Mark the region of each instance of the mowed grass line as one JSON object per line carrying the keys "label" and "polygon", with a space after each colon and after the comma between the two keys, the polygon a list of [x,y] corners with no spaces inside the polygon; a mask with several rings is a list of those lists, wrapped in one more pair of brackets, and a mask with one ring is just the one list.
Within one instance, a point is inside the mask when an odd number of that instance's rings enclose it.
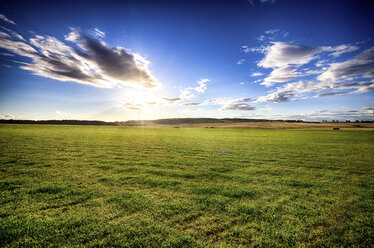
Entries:
{"label": "mowed grass line", "polygon": [[0,247],[11,247],[198,247],[370,247],[374,242],[374,178],[373,174],[374,156],[374,131],[364,130],[355,131],[309,130],[283,130],[170,128],[28,125],[0,125]]}

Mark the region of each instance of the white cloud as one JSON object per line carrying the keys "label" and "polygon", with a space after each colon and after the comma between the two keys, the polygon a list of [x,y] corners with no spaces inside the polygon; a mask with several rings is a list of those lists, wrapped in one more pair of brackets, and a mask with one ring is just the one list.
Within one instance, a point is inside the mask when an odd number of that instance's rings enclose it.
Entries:
{"label": "white cloud", "polygon": [[262,42],[266,40],[268,38],[266,36],[262,35],[256,39],[261,42]]}
{"label": "white cloud", "polygon": [[2,38],[0,38],[0,47],[5,49],[15,54],[27,57],[31,57],[38,53],[37,52],[33,47],[32,47],[22,42],[14,41]]}
{"label": "white cloud", "polygon": [[[260,67],[267,68],[272,68],[273,70],[263,81],[261,84],[267,87],[272,86],[277,83],[283,83],[295,80],[299,78],[316,74],[321,74],[318,79],[325,80],[332,77],[337,74],[340,67],[350,67],[345,63],[336,63],[330,65],[330,69],[326,68],[327,60],[320,60],[315,64],[317,67],[326,66],[319,70],[315,70],[307,68],[299,69],[303,66],[308,64],[312,61],[321,57],[321,53],[328,53],[328,55],[335,57],[339,56],[344,53],[352,52],[358,49],[358,47],[345,44],[333,47],[331,46],[326,46],[310,47],[301,45],[282,42],[271,42],[269,46],[256,48],[251,48],[244,46],[241,48],[246,52],[261,52],[265,55],[263,59],[256,64]],[[367,70],[371,70],[368,74],[361,74],[372,76],[372,66],[365,58],[363,59],[356,59],[355,64],[368,65]],[[265,32],[272,33],[279,32],[272,30]],[[365,69],[361,65],[361,69],[360,74]],[[349,76],[354,76],[355,73],[351,72]],[[352,61],[347,64],[352,64]]]}
{"label": "white cloud", "polygon": [[0,38],[0,47],[19,55],[33,59],[31,63],[26,63],[20,68],[31,71],[37,75],[61,81],[71,81],[98,87],[112,87],[116,85],[126,85],[134,87],[147,88],[152,88],[158,86],[159,82],[155,79],[148,69],[149,62],[138,54],[121,47],[111,47],[100,41],[94,38],[81,33],[78,29],[70,29],[72,30],[64,39],[76,43],[80,49],[65,44],[54,37],[37,35],[32,38],[29,43],[10,40],[11,39]]}
{"label": "white cloud", "polygon": [[185,88],[187,89],[182,89],[178,90],[180,91],[179,99],[180,98],[181,100],[190,99],[194,97],[196,96],[190,92],[189,88]]}
{"label": "white cloud", "polygon": [[328,61],[326,60],[320,60],[316,62],[315,65],[316,67],[320,67],[325,66]]}
{"label": "white cloud", "polygon": [[243,64],[246,60],[247,59],[242,59],[238,60],[237,64],[240,65],[238,64]]}
{"label": "white cloud", "polygon": [[0,20],[4,21],[11,24],[15,25],[17,24],[13,21],[9,19],[2,14],[0,14]]}
{"label": "white cloud", "polygon": [[332,81],[344,79],[349,80],[349,77],[356,77],[358,76],[366,78],[370,78],[374,77],[374,47],[363,52],[352,59],[344,62],[330,64],[327,70],[317,77],[318,80],[332,80]]}
{"label": "white cloud", "polygon": [[323,50],[322,48],[318,47],[310,47],[299,45],[292,44],[281,42],[273,42],[272,45],[266,48],[265,56],[258,64],[258,66],[266,68],[277,68],[286,66],[291,65],[302,65],[308,63],[312,60],[316,58],[315,55]]}
{"label": "white cloud", "polygon": [[289,81],[293,80],[302,75],[300,72],[297,72],[298,66],[285,66],[273,70],[268,77],[267,76],[261,84],[261,85],[265,85],[267,87],[273,86],[276,83],[280,83]]}
{"label": "white cloud", "polygon": [[252,73],[251,76],[252,77],[258,77],[264,75],[263,73],[259,72],[254,72],[256,73]]}
{"label": "white cloud", "polygon": [[211,81],[208,79],[201,79],[197,82],[199,85],[199,86],[193,89],[196,91],[200,93],[204,93],[206,91],[207,87],[207,83]]}
{"label": "white cloud", "polygon": [[71,32],[67,35],[64,36],[66,41],[74,42],[78,42],[80,38],[81,37],[80,32],[77,28],[70,28],[71,30]]}
{"label": "white cloud", "polygon": [[259,51],[265,53],[265,57],[258,63],[258,66],[266,68],[277,68],[286,66],[291,65],[302,65],[306,64],[315,59],[319,57],[316,55],[322,52],[331,52],[330,55],[336,57],[344,53],[355,51],[358,47],[344,44],[336,47],[326,46],[311,47],[300,45],[282,42],[272,42],[270,46],[257,48],[246,48],[246,51],[252,51],[250,52]]}
{"label": "white cloud", "polygon": [[165,100],[169,103],[172,103],[181,101],[193,98],[195,97],[195,94],[191,93],[191,91],[194,91],[199,93],[202,94],[207,90],[207,83],[211,82],[210,81],[210,79],[208,79],[204,78],[197,81],[197,84],[200,86],[194,87],[189,87],[182,89],[178,90],[180,91],[180,95],[178,97],[168,98],[162,98]]}
{"label": "white cloud", "polygon": [[16,119],[17,117],[16,116],[9,113],[1,115],[0,114],[0,119]]}
{"label": "white cloud", "polygon": [[[199,87],[188,87],[183,89],[179,89],[180,94],[176,97],[163,97],[159,98],[151,97],[146,100],[136,99],[128,99],[121,104],[116,107],[124,108],[132,110],[138,110],[146,108],[147,106],[156,105],[163,105],[179,103],[192,98],[196,97],[196,95],[192,93],[192,91],[200,93],[204,93],[207,88],[207,83],[211,81],[208,79],[201,79],[197,81]],[[189,102],[181,104],[184,106],[195,106],[200,105],[203,103],[195,102]]]}

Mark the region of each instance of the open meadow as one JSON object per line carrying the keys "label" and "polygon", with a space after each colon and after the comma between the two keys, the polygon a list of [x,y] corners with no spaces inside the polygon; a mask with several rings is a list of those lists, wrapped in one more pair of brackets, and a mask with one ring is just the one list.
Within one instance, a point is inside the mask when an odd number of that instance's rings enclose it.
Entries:
{"label": "open meadow", "polygon": [[316,130],[201,128],[174,128],[38,125],[1,124],[0,129],[0,247],[231,247],[370,247],[374,242],[374,130]]}

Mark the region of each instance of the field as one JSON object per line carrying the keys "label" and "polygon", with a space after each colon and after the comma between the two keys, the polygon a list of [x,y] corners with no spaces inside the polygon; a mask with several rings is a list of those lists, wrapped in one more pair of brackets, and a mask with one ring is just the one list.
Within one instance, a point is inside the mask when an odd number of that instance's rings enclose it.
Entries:
{"label": "field", "polygon": [[2,124],[0,128],[0,247],[225,247],[370,247],[374,242],[374,130],[301,130],[206,128],[169,128],[30,125]]}
{"label": "field", "polygon": [[330,123],[314,122],[286,122],[274,121],[272,122],[237,122],[215,123],[195,123],[161,124],[155,124],[151,123],[149,124],[145,123],[144,126],[155,127],[181,127],[186,128],[195,127],[204,128],[244,128],[267,129],[329,129],[338,128],[346,130],[360,130],[358,129],[374,130],[374,122],[364,123],[347,123],[343,122],[337,123],[328,122]]}

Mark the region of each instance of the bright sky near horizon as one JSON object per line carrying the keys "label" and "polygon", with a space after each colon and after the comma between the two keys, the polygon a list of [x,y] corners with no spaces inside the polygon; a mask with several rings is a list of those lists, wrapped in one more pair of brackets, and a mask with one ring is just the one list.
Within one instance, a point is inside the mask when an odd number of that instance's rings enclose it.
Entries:
{"label": "bright sky near horizon", "polygon": [[217,1],[213,0],[155,1],[32,1],[3,0],[0,5],[0,118],[11,119],[77,119],[115,121],[185,117],[296,119],[315,121],[328,120],[374,120],[374,2],[359,0],[300,1],[296,0],[245,0]]}

